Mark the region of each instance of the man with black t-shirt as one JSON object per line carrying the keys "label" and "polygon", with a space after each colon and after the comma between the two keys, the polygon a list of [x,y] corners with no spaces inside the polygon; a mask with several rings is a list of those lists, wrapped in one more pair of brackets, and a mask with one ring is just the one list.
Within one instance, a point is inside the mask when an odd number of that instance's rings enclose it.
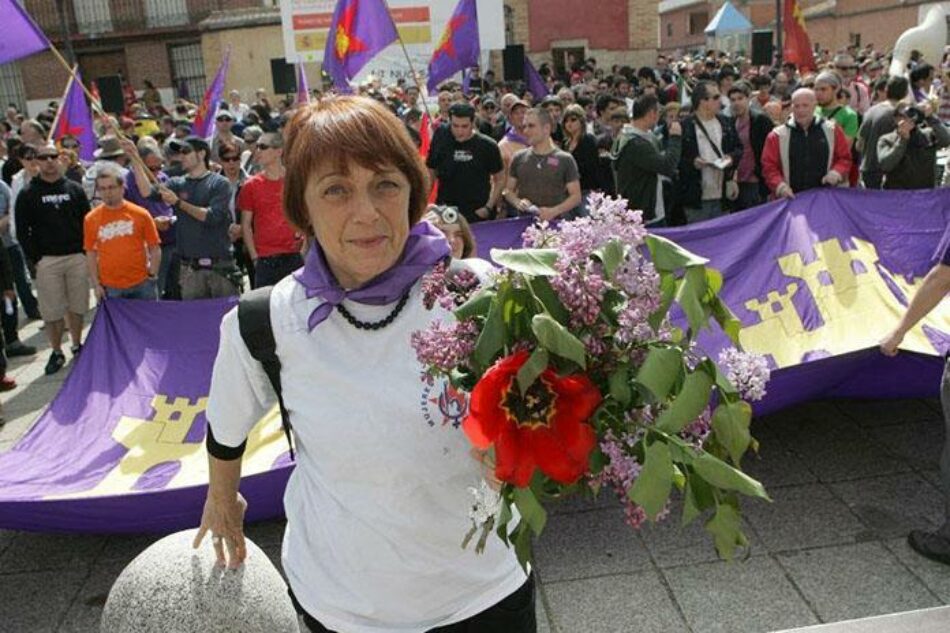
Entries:
{"label": "man with black t-shirt", "polygon": [[65,324],[69,327],[73,356],[80,352],[83,317],[89,306],[89,281],[83,245],[83,223],[90,206],[87,196],[79,184],[64,178],[57,147],[45,144],[36,150],[36,160],[40,163],[39,175],[25,187],[17,198],[15,206],[16,233],[27,259],[35,265],[40,314],[46,325],[45,330],[53,351],[44,371],[47,375],[55,373],[65,365],[65,356],[61,349]]}
{"label": "man with black t-shirt", "polygon": [[427,160],[432,180],[439,179],[438,204],[455,206],[470,223],[494,218],[497,205],[500,199],[504,182],[504,168],[498,145],[493,139],[474,131],[475,108],[468,103],[455,103],[449,110],[451,129],[451,138],[446,138],[432,148]]}

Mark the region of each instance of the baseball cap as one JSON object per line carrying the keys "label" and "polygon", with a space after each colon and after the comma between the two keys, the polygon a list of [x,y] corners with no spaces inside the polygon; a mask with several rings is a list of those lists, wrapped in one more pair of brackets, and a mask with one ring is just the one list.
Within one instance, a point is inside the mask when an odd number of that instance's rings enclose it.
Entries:
{"label": "baseball cap", "polygon": [[171,139],[168,144],[169,148],[176,153],[181,151],[185,146],[189,146],[194,150],[204,150],[206,153],[210,151],[210,147],[206,141],[206,140],[198,136],[191,135],[183,139]]}
{"label": "baseball cap", "polygon": [[232,121],[235,121],[236,119],[230,111],[226,110],[221,110],[216,113],[215,120],[220,120],[224,119]]}

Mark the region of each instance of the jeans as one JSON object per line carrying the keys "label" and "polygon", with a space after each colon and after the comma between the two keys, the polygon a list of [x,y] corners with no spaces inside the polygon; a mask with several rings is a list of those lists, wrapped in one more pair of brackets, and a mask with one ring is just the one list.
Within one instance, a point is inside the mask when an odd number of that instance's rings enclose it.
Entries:
{"label": "jeans", "polygon": [[688,225],[722,216],[722,207],[721,200],[716,199],[714,200],[703,200],[700,208],[685,208]]}
{"label": "jeans", "polygon": [[158,300],[158,296],[156,282],[154,279],[146,279],[146,280],[134,286],[127,288],[116,288],[104,287],[107,298],[133,299],[138,300]]}
{"label": "jeans", "polygon": [[[535,606],[535,584],[533,573],[519,589],[489,608],[463,621],[434,629],[429,633],[536,633],[537,629]],[[298,612],[302,614],[306,625],[311,633],[334,633],[304,611],[298,604],[291,591],[291,598]]]}
{"label": "jeans", "polygon": [[303,265],[303,257],[298,253],[290,253],[264,257],[259,257],[254,265],[254,288],[258,288],[273,285]]}
{"label": "jeans", "polygon": [[26,268],[25,258],[20,244],[15,244],[7,248],[13,269],[15,286],[19,299],[22,304],[26,314],[31,318],[39,318],[39,312],[38,302],[32,291],[29,274]]}
{"label": "jeans", "polygon": [[739,182],[739,194],[734,203],[734,211],[739,211],[760,205],[764,202],[760,189],[760,183]]}
{"label": "jeans", "polygon": [[180,299],[179,274],[179,259],[177,253],[177,249],[175,244],[163,244],[161,247],[162,256],[157,283],[157,288],[159,292],[159,298],[169,300],[176,299]]}

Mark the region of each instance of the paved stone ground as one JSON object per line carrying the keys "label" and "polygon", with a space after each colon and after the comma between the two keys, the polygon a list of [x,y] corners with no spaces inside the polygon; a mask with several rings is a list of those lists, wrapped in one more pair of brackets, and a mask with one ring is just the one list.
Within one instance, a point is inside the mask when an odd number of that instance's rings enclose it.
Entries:
{"label": "paved stone ground", "polygon": [[[746,503],[744,509],[751,548],[746,559],[730,564],[719,561],[700,524],[678,528],[678,507],[669,522],[634,532],[624,526],[619,508],[608,498],[594,504],[571,502],[554,509],[547,530],[537,549],[540,631],[560,633],[640,632],[649,633],[765,632],[950,604],[950,568],[921,559],[908,548],[903,537],[910,528],[934,528],[941,517],[941,497],[935,485],[943,430],[937,401],[842,402],[810,403],[755,421],[753,431],[761,443],[761,457],[748,459],[747,469],[765,483],[775,503]],[[127,563],[161,535],[121,536],[63,536],[0,531],[0,631],[14,633],[90,633],[98,630],[98,619],[110,586]],[[11,373],[21,385],[3,398],[7,423],[0,431],[0,453],[14,445],[57,391],[70,367],[51,378],[42,375],[48,352],[36,322],[24,327],[23,340],[43,347],[36,359],[13,359]],[[278,565],[282,521],[248,526],[248,534]]]}

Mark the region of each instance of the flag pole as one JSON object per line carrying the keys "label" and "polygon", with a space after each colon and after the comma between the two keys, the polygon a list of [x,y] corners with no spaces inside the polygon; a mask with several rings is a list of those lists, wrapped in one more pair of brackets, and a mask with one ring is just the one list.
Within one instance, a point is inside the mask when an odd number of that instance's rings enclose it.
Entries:
{"label": "flag pole", "polygon": [[[76,81],[89,100],[97,116],[108,120],[108,115],[104,110],[99,100],[95,98],[85,85],[78,78],[75,71],[51,42],[49,49],[71,76],[71,81]],[[142,167],[148,179],[155,184],[159,183],[155,176],[149,169],[137,152],[128,158],[135,163]],[[120,126],[116,126],[115,133],[121,140],[129,140],[122,131]]]}
{"label": "flag pole", "polygon": [[[423,88],[416,73],[411,59],[405,44],[394,21],[393,24],[397,37],[397,38],[407,62],[413,81],[417,88],[418,95],[417,99],[422,100],[422,106],[421,110],[425,113],[427,112],[424,96]],[[392,15],[390,10],[390,17],[392,20]]]}
{"label": "flag pole", "polygon": [[78,64],[73,67],[73,72],[68,80],[55,117],[53,121],[49,132],[46,141],[48,143],[52,142],[62,113],[65,106],[65,102],[69,93],[72,84],[75,80],[75,69],[78,68]]}

